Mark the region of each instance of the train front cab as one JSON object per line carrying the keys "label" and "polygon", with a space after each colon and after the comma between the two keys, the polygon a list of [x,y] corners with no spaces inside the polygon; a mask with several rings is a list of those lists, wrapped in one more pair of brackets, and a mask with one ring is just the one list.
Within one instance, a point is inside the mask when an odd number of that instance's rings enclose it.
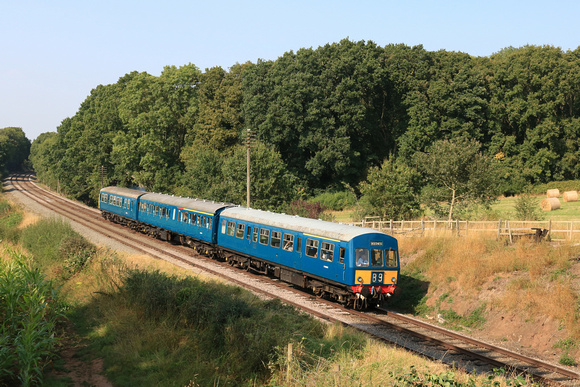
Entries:
{"label": "train front cab", "polygon": [[374,305],[382,303],[392,296],[396,288],[399,277],[399,265],[398,248],[396,239],[385,234],[371,233],[354,238],[349,245],[349,254],[348,264],[351,269],[347,271],[351,277],[347,279],[351,285],[351,289],[357,300],[357,304],[362,308],[366,307],[369,303]]}

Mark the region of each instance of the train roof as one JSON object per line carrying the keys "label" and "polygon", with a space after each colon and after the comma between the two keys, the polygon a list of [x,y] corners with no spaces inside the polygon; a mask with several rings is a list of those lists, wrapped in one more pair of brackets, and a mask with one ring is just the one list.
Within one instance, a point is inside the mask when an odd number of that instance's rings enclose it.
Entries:
{"label": "train roof", "polygon": [[113,186],[109,186],[109,187],[102,188],[101,191],[102,192],[110,194],[115,194],[121,196],[129,197],[135,199],[136,199],[143,195],[147,193],[147,192],[134,189]]}
{"label": "train roof", "polygon": [[226,207],[233,206],[233,204],[221,203],[199,199],[195,199],[157,193],[153,193],[127,188],[111,186],[102,189],[101,192],[128,197],[135,199],[145,200],[157,203],[175,206],[183,209],[201,212],[213,215],[217,211]]}
{"label": "train roof", "polygon": [[388,235],[379,231],[372,229],[325,221],[318,219],[313,219],[284,214],[280,214],[243,207],[232,207],[226,209],[222,212],[222,216],[226,216],[237,220],[241,220],[273,227],[282,228],[330,239],[345,241],[349,241],[358,236],[369,234],[375,234]]}
{"label": "train roof", "polygon": [[195,199],[182,197],[156,193],[147,193],[141,197],[141,200],[145,200],[168,205],[172,205],[182,209],[201,212],[213,215],[219,210],[233,205],[231,204],[223,203],[199,199]]}

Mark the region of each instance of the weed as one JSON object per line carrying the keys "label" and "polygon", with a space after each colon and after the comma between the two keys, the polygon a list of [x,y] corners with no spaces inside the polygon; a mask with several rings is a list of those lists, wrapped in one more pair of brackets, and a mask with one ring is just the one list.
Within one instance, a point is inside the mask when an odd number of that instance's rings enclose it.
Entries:
{"label": "weed", "polygon": [[559,363],[566,366],[572,366],[570,367],[576,366],[576,361],[567,351],[560,356]]}

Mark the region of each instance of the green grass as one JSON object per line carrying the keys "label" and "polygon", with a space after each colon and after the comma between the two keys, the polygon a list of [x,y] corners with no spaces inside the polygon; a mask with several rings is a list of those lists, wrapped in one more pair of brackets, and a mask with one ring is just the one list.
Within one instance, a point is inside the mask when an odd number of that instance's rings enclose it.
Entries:
{"label": "green grass", "polygon": [[[561,208],[553,211],[543,211],[540,209],[540,214],[543,220],[565,221],[576,220],[580,220],[580,201],[574,202],[564,202],[562,198],[560,197]],[[492,209],[500,219],[515,220],[516,216],[515,205],[518,198],[512,197],[507,198],[502,198],[496,203],[492,205]],[[540,202],[547,196],[544,195],[540,196],[534,196],[533,198],[536,203],[538,208],[540,208]]]}

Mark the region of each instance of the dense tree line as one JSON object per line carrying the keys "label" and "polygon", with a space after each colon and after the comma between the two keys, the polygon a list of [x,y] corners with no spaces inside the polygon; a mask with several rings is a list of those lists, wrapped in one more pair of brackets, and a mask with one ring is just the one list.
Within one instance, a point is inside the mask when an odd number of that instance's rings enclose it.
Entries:
{"label": "dense tree line", "polygon": [[29,155],[31,145],[30,140],[26,138],[25,134],[21,128],[15,127],[0,128],[0,177],[4,177],[9,173],[18,171],[23,168],[26,161]]}
{"label": "dense tree line", "polygon": [[[463,201],[485,201],[496,193],[520,193],[528,183],[580,178],[580,48],[566,52],[551,46],[510,47],[488,57],[474,57],[463,53],[442,51],[428,52],[421,46],[390,45],[381,47],[371,42],[343,42],[286,53],[276,60],[233,65],[229,70],[216,67],[202,71],[192,64],[166,67],[159,76],[134,72],[121,77],[116,84],[96,86],[73,117],[64,120],[56,133],[43,134],[32,144],[31,157],[39,178],[76,198],[92,202],[102,184],[138,185],[153,190],[245,204],[245,136],[247,127],[255,134],[252,170],[253,207],[279,209],[286,203],[325,191],[350,191],[367,198],[368,212],[393,213],[387,207],[408,208],[391,216],[416,216],[417,204],[400,206],[399,202],[418,203],[421,191],[423,203],[449,203],[440,213],[452,214],[449,209]],[[452,169],[469,181],[460,183],[465,190],[480,185],[496,189],[479,194],[455,192],[454,202],[441,196],[444,189],[433,164]],[[444,148],[471,152],[460,160],[471,160],[467,165],[444,164],[430,156],[445,157]],[[393,199],[370,196],[387,190]],[[480,171],[495,179],[480,177]]]}

